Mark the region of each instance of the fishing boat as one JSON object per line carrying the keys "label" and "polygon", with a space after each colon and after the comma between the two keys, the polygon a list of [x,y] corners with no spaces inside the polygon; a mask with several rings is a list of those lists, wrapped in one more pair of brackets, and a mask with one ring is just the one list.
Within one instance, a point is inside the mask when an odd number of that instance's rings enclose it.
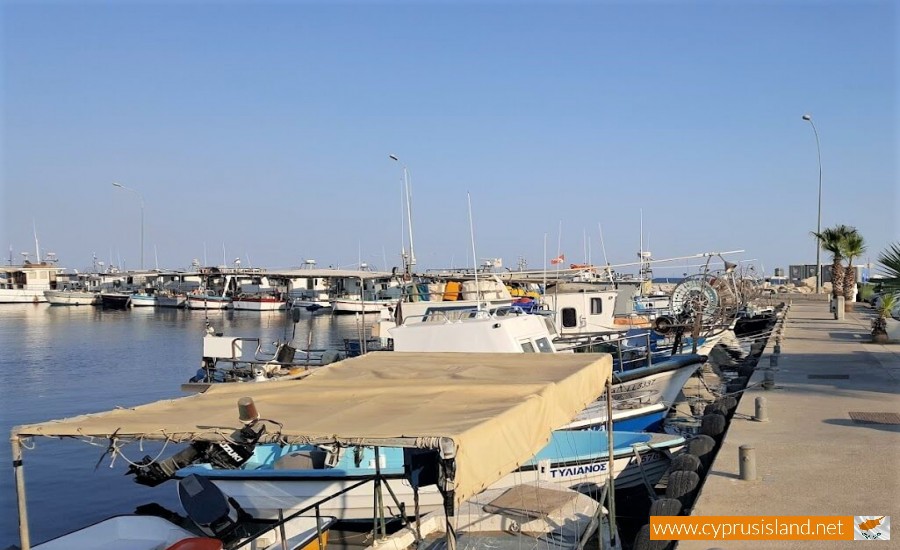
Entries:
{"label": "fishing boat", "polygon": [[100,293],[100,304],[103,309],[118,309],[123,310],[128,308],[131,302],[132,293],[128,292],[114,291],[104,291]]}
{"label": "fishing boat", "polygon": [[96,305],[100,303],[100,293],[98,292],[79,290],[45,290],[44,295],[46,300],[50,305],[63,306]]}
{"label": "fishing boat", "polygon": [[282,297],[280,293],[267,293],[265,294],[239,294],[232,299],[232,307],[236,310],[261,311],[277,311],[286,309],[287,301]]}
{"label": "fishing boat", "polygon": [[[549,442],[553,429],[564,424],[611,385],[611,356],[604,354],[532,355],[488,354],[416,354],[374,353],[315,370],[302,381],[275,381],[264,384],[218,384],[203,394],[14,428],[10,436],[20,518],[27,518],[22,450],[26,440],[40,440],[44,436],[79,439],[86,443],[113,440],[117,443],[109,448],[113,459],[124,451],[123,443],[155,440],[189,444],[173,455],[130,459],[128,470],[138,482],[152,487],[171,479],[173,473],[195,462],[227,463],[239,468],[253,453],[254,446],[273,443],[408,449],[419,474],[409,473],[417,492],[437,482],[449,515],[469,499],[533,458]],[[285,517],[298,512],[295,499],[287,498],[280,510]],[[23,549],[29,547],[27,521],[19,523]],[[378,456],[373,478],[360,483],[383,483]],[[323,495],[323,503],[344,498],[343,494]],[[252,517],[264,519],[257,510],[241,505]],[[377,518],[388,507],[373,506]],[[610,475],[608,496],[613,494],[614,476]],[[263,481],[260,490],[276,498]]]}
{"label": "fishing boat", "polygon": [[[372,517],[373,488],[372,484],[358,485],[358,481],[374,476],[377,466],[399,504],[388,503],[390,514],[399,513],[398,504],[412,510],[414,497],[411,486],[403,481],[410,466],[410,455],[400,448],[383,448],[378,451],[365,447],[324,448],[310,445],[281,446],[275,445],[258,445],[247,462],[237,469],[218,469],[209,464],[192,465],[176,473],[177,478],[195,475],[207,477],[246,508],[256,510],[263,516],[269,516],[290,501],[298,509],[310,506],[326,495],[343,492],[342,499],[322,504],[322,513],[346,520],[366,519]],[[545,481],[560,489],[574,488],[584,492],[599,492],[609,474],[609,449],[606,437],[594,431],[574,430],[554,431],[548,444],[518,468],[490,485],[490,489],[507,489],[523,482]],[[617,488],[655,485],[668,467],[670,457],[684,446],[685,440],[680,436],[615,431],[614,436],[614,471]],[[430,486],[419,491],[418,506],[424,512],[440,510],[443,500],[436,486]]]}
{"label": "fishing boat", "polygon": [[19,266],[0,266],[0,303],[39,303],[46,302],[45,290],[57,290],[57,275],[63,270],[52,262],[46,262],[31,263],[26,260],[24,264]]}
{"label": "fishing boat", "polygon": [[131,296],[130,305],[132,307],[156,307],[158,304],[158,297],[154,292],[145,290],[133,293]]}
{"label": "fishing boat", "polygon": [[232,306],[232,298],[229,296],[224,296],[210,289],[199,289],[186,295],[185,306],[188,309],[201,310],[217,310],[230,309]]}

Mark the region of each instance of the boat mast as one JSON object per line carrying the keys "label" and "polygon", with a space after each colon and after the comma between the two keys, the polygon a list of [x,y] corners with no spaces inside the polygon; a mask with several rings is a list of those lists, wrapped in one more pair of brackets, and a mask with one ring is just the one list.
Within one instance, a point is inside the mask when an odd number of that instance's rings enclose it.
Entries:
{"label": "boat mast", "polygon": [[35,243],[36,255],[36,263],[40,264],[41,262],[40,252],[38,239],[36,231],[36,225],[33,219],[33,231]]}
{"label": "boat mast", "polygon": [[470,237],[472,249],[476,292],[477,307],[480,311],[482,305],[480,289],[478,281],[478,258],[476,252],[475,243],[474,228],[472,216],[471,200],[470,193],[468,191],[467,196],[468,212],[470,229]]}

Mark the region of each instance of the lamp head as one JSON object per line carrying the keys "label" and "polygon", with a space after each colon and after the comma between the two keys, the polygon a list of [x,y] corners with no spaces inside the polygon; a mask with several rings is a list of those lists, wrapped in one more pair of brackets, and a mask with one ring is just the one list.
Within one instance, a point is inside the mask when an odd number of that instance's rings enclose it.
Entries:
{"label": "lamp head", "polygon": [[811,121],[811,115],[807,114],[803,114],[805,115],[802,115],[802,119],[806,121]]}
{"label": "lamp head", "polygon": [[251,397],[241,397],[238,401],[239,420],[245,424],[251,424],[257,421],[260,417],[253,400]]}

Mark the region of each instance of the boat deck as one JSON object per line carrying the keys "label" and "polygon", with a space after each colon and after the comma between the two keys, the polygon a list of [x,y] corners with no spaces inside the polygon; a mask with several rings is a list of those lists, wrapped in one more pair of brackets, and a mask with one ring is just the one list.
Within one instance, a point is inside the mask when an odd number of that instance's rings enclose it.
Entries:
{"label": "boat deck", "polygon": [[[794,301],[787,311],[774,389],[764,390],[758,385],[746,390],[693,509],[693,516],[858,515],[896,515],[900,485],[900,424],[859,423],[851,419],[850,412],[890,413],[879,420],[900,421],[900,344],[878,345],[868,342],[873,311],[861,303],[842,320],[834,320],[826,302]],[[678,550],[705,550],[719,546],[730,549],[789,548],[847,548],[847,541],[681,541]],[[754,444],[758,481],[744,481],[739,478],[739,446]],[[768,404],[768,423],[751,420],[755,412],[755,397],[764,396]],[[775,344],[773,335],[761,357],[758,368],[769,367]],[[764,372],[758,369],[750,381],[750,386],[763,382]]]}

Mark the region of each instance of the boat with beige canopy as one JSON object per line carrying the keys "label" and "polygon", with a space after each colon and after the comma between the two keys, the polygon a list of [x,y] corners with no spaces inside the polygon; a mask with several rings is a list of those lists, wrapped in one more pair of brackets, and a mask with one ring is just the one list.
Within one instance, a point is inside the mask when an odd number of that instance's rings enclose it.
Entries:
{"label": "boat with beige canopy", "polygon": [[[44,436],[107,442],[111,458],[126,453],[130,444],[151,440],[190,444],[171,457],[134,461],[136,477],[146,476],[148,486],[166,480],[179,468],[199,458],[232,461],[238,466],[251,455],[256,443],[305,444],[336,446],[403,447],[416,454],[417,462],[436,472],[436,479],[447,509],[451,511],[533,457],[549,441],[552,431],[566,424],[611,386],[612,357],[607,354],[525,355],[481,353],[373,353],[312,372],[302,380],[275,381],[264,384],[216,384],[204,393],[135,407],[16,427],[11,434],[18,501],[21,549],[30,549],[24,478],[23,441]],[[370,482],[377,484],[375,507],[382,509],[390,491],[377,470]],[[615,542],[614,501],[610,500],[608,536]],[[283,509],[292,516],[309,510],[294,511],[287,501]],[[597,435],[613,439],[612,429]],[[612,495],[613,467],[607,494]]]}

